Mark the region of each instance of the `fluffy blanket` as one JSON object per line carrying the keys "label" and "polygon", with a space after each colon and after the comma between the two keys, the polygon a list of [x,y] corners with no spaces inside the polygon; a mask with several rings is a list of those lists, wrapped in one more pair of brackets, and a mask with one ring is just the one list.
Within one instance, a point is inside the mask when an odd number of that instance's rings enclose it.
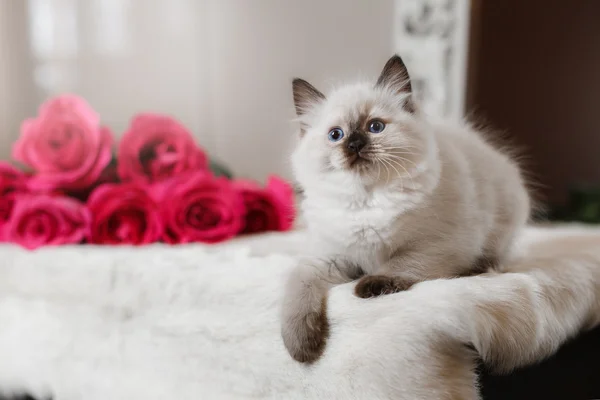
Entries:
{"label": "fluffy blanket", "polygon": [[[518,273],[425,282],[407,292],[366,300],[353,296],[353,284],[339,286],[331,291],[328,310],[332,330],[324,356],[314,365],[302,365],[290,359],[280,339],[279,310],[283,282],[303,245],[303,232],[253,237],[213,247],[194,245],[175,247],[157,245],[141,248],[100,248],[87,246],[51,248],[30,252],[6,245],[0,247],[0,389],[5,393],[24,390],[37,396],[52,396],[55,400],[186,399],[422,399],[478,398],[473,355],[463,344],[471,344],[481,355],[518,364],[552,353],[565,339],[598,322],[600,306],[592,285],[600,282],[600,263],[588,257],[573,264],[573,280],[564,280],[561,289],[585,292],[581,301],[565,300],[564,310],[557,308],[544,320],[538,310],[546,300],[539,280],[549,278],[539,273]],[[525,355],[511,361],[511,349],[524,350],[523,344],[513,342],[506,354],[497,352],[493,341],[528,323],[527,317],[537,322]],[[579,228],[550,229],[532,228],[521,241],[522,248],[557,237],[599,238],[600,233]]]}

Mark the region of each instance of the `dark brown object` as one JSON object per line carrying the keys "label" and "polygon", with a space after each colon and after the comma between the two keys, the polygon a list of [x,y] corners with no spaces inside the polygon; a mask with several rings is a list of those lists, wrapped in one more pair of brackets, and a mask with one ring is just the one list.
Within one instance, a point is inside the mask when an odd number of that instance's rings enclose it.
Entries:
{"label": "dark brown object", "polygon": [[533,172],[533,177],[540,183],[538,191],[552,205],[564,204],[571,185],[581,183],[600,185],[600,0],[501,0],[472,0],[471,47],[467,109],[494,127],[506,131],[523,150],[526,157],[525,166]]}

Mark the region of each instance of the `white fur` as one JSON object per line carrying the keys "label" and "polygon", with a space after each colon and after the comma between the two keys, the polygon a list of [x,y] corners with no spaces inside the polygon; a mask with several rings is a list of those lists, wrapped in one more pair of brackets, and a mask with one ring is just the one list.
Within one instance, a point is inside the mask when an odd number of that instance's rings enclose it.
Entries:
{"label": "white fur", "polygon": [[[304,134],[292,156],[295,176],[306,193],[302,208],[313,244],[307,248],[306,256],[288,282],[283,310],[282,337],[291,356],[300,362],[312,362],[320,356],[327,339],[327,324],[322,308],[331,287],[357,278],[357,265],[367,276],[357,287],[357,295],[367,297],[405,289],[422,280],[459,276],[482,270],[485,264],[501,265],[509,255],[515,236],[529,218],[530,200],[518,165],[509,157],[484,140],[481,134],[466,124],[432,119],[418,111],[408,90],[406,69],[399,57],[392,57],[384,69],[378,83],[360,83],[343,86],[324,96],[307,83],[294,83],[294,96]],[[329,140],[328,133],[333,129],[340,129],[346,133],[339,141]],[[386,122],[382,133],[368,129],[373,120]],[[357,155],[350,149],[357,137],[365,144]]]}
{"label": "white fur", "polygon": [[[500,248],[495,256],[505,256],[516,231],[524,225],[529,215],[529,198],[517,164],[508,156],[486,142],[481,134],[466,124],[433,119],[423,115],[402,111],[406,96],[396,94],[388,88],[374,88],[372,83],[360,83],[341,87],[329,94],[325,101],[316,105],[300,119],[307,129],[292,156],[294,172],[306,195],[302,208],[313,238],[311,251],[317,256],[346,256],[359,263],[367,273],[375,273],[394,251],[408,243],[425,243],[435,254],[426,261],[444,260],[445,266],[431,265],[431,277],[454,275],[484,252],[486,246]],[[387,118],[391,120],[382,134],[371,134],[374,140],[383,139],[401,153],[395,153],[405,159],[393,164],[374,162],[367,172],[359,174],[345,167],[343,152],[337,150],[344,146],[344,141],[332,144],[327,140],[327,132],[334,126],[348,127],[348,123],[366,108],[373,118]],[[507,236],[504,243],[494,243],[495,236]],[[511,219],[503,225],[498,222],[499,218]],[[323,168],[327,160],[334,168]],[[432,252],[419,247],[418,252]]]}
{"label": "white fur", "polygon": [[[98,248],[86,246],[45,249],[32,253],[4,244],[0,248],[0,390],[26,389],[36,395],[53,394],[55,400],[208,399],[478,399],[472,358],[461,356],[462,343],[474,343],[480,351],[500,346],[497,342],[507,342],[512,331],[496,324],[493,315],[480,308],[481,304],[508,308],[511,317],[518,321],[533,315],[535,334],[516,338],[518,346],[503,348],[508,368],[545,357],[573,334],[600,323],[600,231],[579,228],[531,229],[522,241],[521,256],[512,267],[520,273],[423,282],[410,291],[368,300],[359,299],[352,293],[354,284],[340,285],[331,291],[328,308],[332,337],[321,360],[309,366],[294,362],[285,351],[279,333],[279,313],[283,282],[297,261],[296,255],[304,251],[305,233],[264,235],[213,247],[196,245],[173,247],[158,245],[141,248]],[[522,263],[538,259],[544,246],[554,249],[542,264],[528,270]],[[552,301],[560,301],[563,307],[552,306]],[[524,293],[531,301],[523,304]]]}

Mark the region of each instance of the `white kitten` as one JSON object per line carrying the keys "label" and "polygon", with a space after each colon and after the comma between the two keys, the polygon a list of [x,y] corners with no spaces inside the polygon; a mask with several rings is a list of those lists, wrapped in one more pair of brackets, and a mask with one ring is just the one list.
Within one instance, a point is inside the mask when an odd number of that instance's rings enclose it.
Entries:
{"label": "white kitten", "polygon": [[327,335],[326,298],[329,287],[362,277],[355,288],[357,296],[365,298],[403,290],[420,281],[437,278],[462,276],[483,271],[500,263],[507,256],[516,233],[529,218],[530,202],[519,168],[515,162],[489,144],[469,126],[435,121],[422,114],[415,103],[407,70],[400,57],[394,56],[386,64],[376,84],[361,83],[342,87],[326,97],[307,82],[299,79],[293,81],[294,96],[302,137],[292,159],[296,178],[305,190],[303,209],[312,242],[311,257],[300,264],[290,278],[284,303],[282,334],[286,346],[293,358],[302,362],[314,361],[322,353]]}

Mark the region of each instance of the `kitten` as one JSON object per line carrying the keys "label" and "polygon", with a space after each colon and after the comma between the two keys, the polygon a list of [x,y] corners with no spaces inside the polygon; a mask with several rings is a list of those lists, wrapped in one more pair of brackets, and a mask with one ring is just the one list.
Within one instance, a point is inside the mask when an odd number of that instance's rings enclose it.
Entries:
{"label": "kitten", "polygon": [[326,96],[302,79],[293,80],[294,101],[301,128],[301,139],[291,158],[295,175],[304,190],[303,212],[312,241],[311,257],[302,261],[292,274],[286,288],[283,310],[282,334],[285,345],[294,359],[301,362],[312,362],[322,354],[328,333],[326,310],[327,291],[333,286],[361,278],[355,288],[357,297],[367,298],[409,289],[413,284],[425,280],[474,274],[498,264],[506,257],[516,234],[529,218],[530,200],[517,164],[508,156],[498,151],[469,126],[433,120],[421,113],[413,95],[407,69],[400,56],[393,56],[387,63],[375,85],[362,83],[344,86]]}

